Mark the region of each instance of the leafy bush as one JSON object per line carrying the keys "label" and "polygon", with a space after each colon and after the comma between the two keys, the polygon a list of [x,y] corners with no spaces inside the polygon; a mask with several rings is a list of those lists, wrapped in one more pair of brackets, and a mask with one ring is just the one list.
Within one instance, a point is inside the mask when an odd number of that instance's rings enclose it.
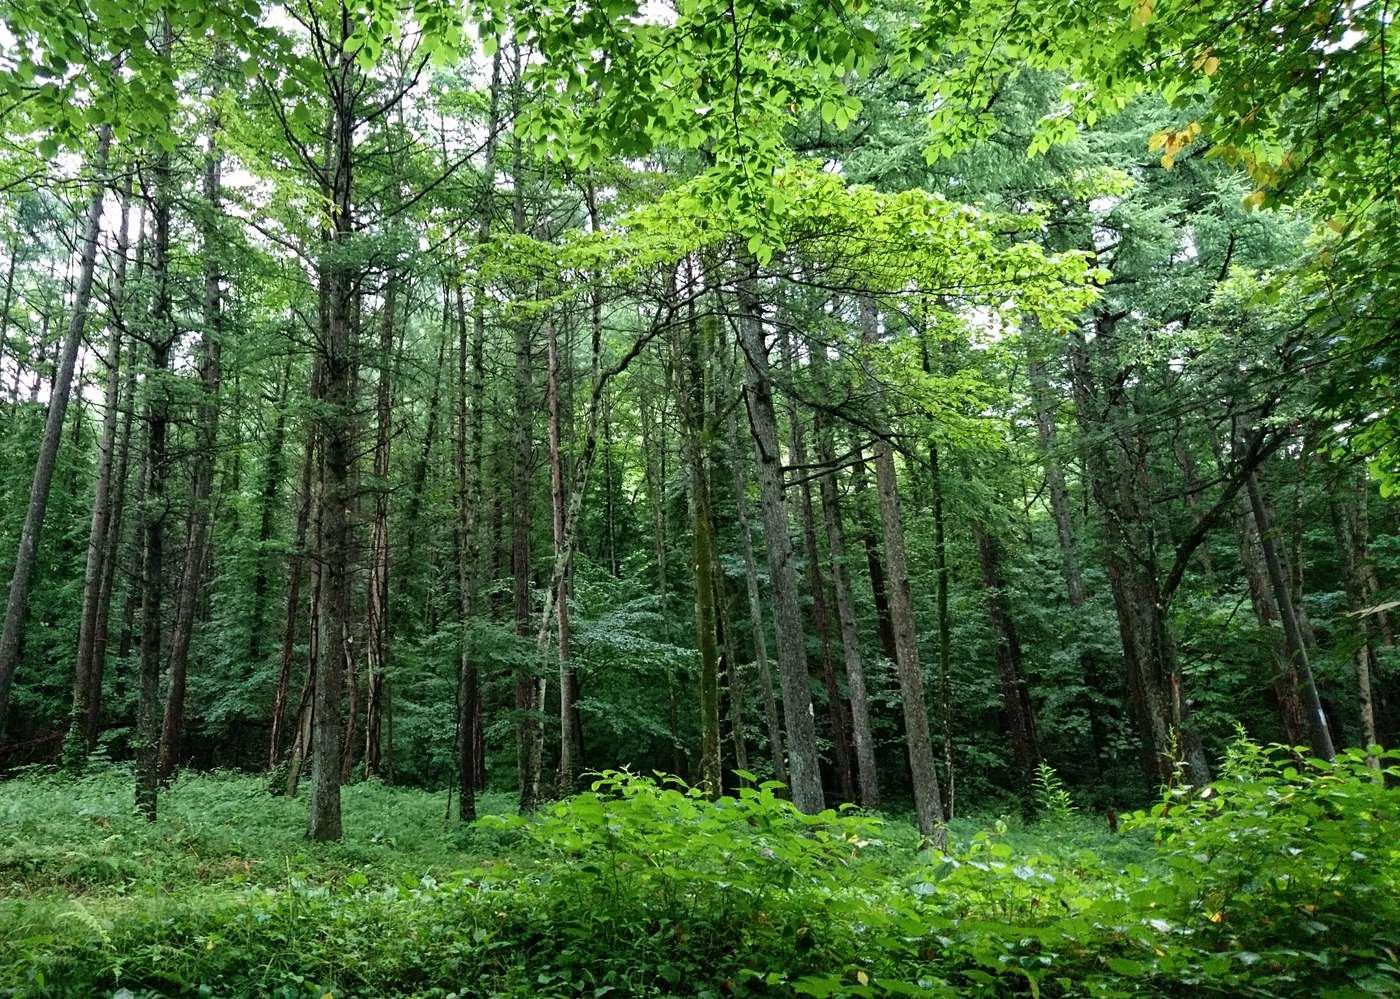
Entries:
{"label": "leafy bush", "polygon": [[[109,770],[75,780],[32,777],[0,785],[0,865],[9,890],[0,901],[0,995],[103,996],[125,987],[135,995],[304,996],[853,996],[1194,996],[1206,993],[1253,996],[1398,994],[1400,938],[1400,799],[1360,753],[1344,753],[1335,764],[1300,759],[1294,751],[1237,741],[1212,788],[1171,791],[1153,808],[1128,817],[1119,836],[1079,815],[1043,815],[1036,824],[956,822],[950,852],[919,851],[912,826],[850,811],[802,816],[767,783],[713,803],[675,779],[606,772],[583,794],[548,806],[534,818],[489,817],[466,829],[442,821],[441,798],[364,783],[346,790],[348,841],[332,847],[303,841],[298,803],[264,794],[257,778],[216,775],[179,781],[154,827],[131,816],[128,775]],[[1395,754],[1379,755],[1388,773],[1400,777]]]}

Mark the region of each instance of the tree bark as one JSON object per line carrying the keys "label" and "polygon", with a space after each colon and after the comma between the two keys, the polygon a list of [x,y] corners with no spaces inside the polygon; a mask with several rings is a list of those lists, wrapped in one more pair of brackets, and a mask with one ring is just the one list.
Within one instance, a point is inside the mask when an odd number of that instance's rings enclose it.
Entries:
{"label": "tree bark", "polygon": [[1032,706],[1021,666],[1021,651],[1002,572],[1000,547],[980,520],[972,519],[972,532],[979,552],[979,564],[987,608],[995,638],[995,659],[1005,722],[1012,750],[1013,778],[1027,802],[1039,756]]}
{"label": "tree bark", "polygon": [[1327,761],[1335,758],[1335,751],[1307,654],[1307,650],[1294,607],[1289,582],[1278,555],[1268,510],[1256,474],[1251,470],[1246,473],[1245,485],[1259,534],[1259,540],[1289,652],[1301,686],[1305,718],[1312,750]]}
{"label": "tree bark", "polygon": [[824,804],[796,574],[793,565],[794,554],[783,493],[783,470],[767,345],[754,287],[753,264],[745,260],[737,291],[740,339],[746,357],[747,407],[757,462],[771,590],[774,611],[787,743],[792,800],[800,810],[809,814],[821,811]]}
{"label": "tree bark", "polygon": [[[831,731],[833,764],[844,801],[854,801],[856,794],[851,756],[849,727],[836,676],[832,650],[830,616],[816,532],[811,480],[804,472],[797,497],[802,530],[807,581],[812,603],[812,621],[818,637],[822,683],[827,697],[828,721]],[[794,401],[790,399],[788,409],[792,461],[799,468],[806,468],[809,463],[806,445],[806,429]],[[796,379],[797,361],[785,328],[778,334],[788,378]]]}
{"label": "tree bark", "polygon": [[65,755],[71,766],[80,764],[92,747],[86,722],[90,712],[89,699],[100,694],[100,682],[94,691],[93,676],[103,583],[106,575],[111,507],[111,494],[120,389],[121,333],[120,311],[127,267],[130,184],[128,180],[123,187],[116,245],[116,259],[109,293],[113,315],[108,324],[108,339],[104,361],[106,375],[103,422],[98,447],[98,470],[91,513],[76,664],[72,692],[72,705]]}
{"label": "tree bark", "polygon": [[185,722],[186,671],[196,611],[209,546],[211,510],[217,448],[221,370],[221,300],[217,221],[221,206],[221,156],[216,137],[218,121],[214,120],[204,167],[204,198],[203,251],[204,257],[203,332],[200,350],[202,396],[199,408],[195,464],[190,517],[181,587],[176,604],[177,611],[168,664],[168,686],[162,727],[158,772],[159,780],[169,781],[178,765]]}
{"label": "tree bark", "polygon": [[852,727],[861,803],[865,808],[876,808],[879,804],[878,778],[864,668],[847,560],[834,450],[829,427],[819,413],[816,426],[818,461],[831,470],[819,478],[824,523],[831,560],[831,569],[851,707]]}
{"label": "tree bark", "polygon": [[37,459],[8,595],[3,631],[0,635],[0,739],[4,736],[10,691],[18,659],[21,632],[27,611],[29,592],[71,389],[76,359],[86,322],[94,276],[104,194],[104,181],[111,139],[111,127],[105,124],[99,133],[98,146],[93,159],[94,190],[88,203],[77,284],[69,325],[56,366],[43,435]]}
{"label": "tree bark", "polygon": [[[876,444],[876,478],[890,584],[891,617],[894,635],[917,823],[921,834],[941,849],[946,843],[946,829],[943,825],[943,811],[929,730],[923,679],[919,661],[911,589],[907,566],[904,533],[893,448],[886,428],[880,427],[881,435]],[[860,317],[863,341],[871,345],[878,341],[878,316],[873,300],[861,298]]]}

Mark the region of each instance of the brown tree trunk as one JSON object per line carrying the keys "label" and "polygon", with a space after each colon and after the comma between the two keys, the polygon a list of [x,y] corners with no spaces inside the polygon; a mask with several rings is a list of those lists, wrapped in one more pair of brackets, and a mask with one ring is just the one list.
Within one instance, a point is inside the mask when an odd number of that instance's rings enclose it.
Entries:
{"label": "brown tree trunk", "polygon": [[[275,769],[282,754],[282,730],[285,719],[295,645],[309,529],[313,510],[315,485],[312,479],[316,464],[315,428],[309,427],[301,474],[294,542],[291,554],[279,669],[274,692],[268,766]],[[313,370],[310,395],[314,398],[318,396],[317,377]]]}
{"label": "brown tree trunk", "polygon": [[87,210],[77,285],[68,328],[56,366],[43,435],[37,459],[8,595],[3,631],[0,635],[0,739],[4,735],[10,691],[18,659],[20,636],[27,610],[29,591],[72,384],[77,355],[85,327],[93,282],[104,194],[103,176],[106,170],[111,138],[111,126],[103,125],[93,161],[94,188]]}
{"label": "brown tree trunk", "polygon": [[882,650],[886,659],[892,663],[898,662],[894,631],[891,617],[886,574],[873,524],[878,521],[878,511],[872,516],[870,508],[867,466],[863,454],[858,449],[852,466],[852,484],[857,515],[856,519],[861,543],[865,553]]}
{"label": "brown tree trunk", "polygon": [[319,550],[320,598],[317,659],[314,676],[312,790],[308,813],[308,837],[320,841],[341,839],[341,699],[344,687],[352,606],[353,548],[350,514],[355,457],[354,360],[351,330],[355,276],[346,257],[353,234],[352,185],[356,117],[353,105],[358,84],[354,56],[345,49],[350,30],[349,12],[342,4],[330,69],[335,80],[331,116],[331,161],[328,165],[331,258],[328,264],[328,330],[321,352],[317,425],[321,471]]}
{"label": "brown tree trunk", "polygon": [[1001,549],[979,519],[972,520],[972,533],[978,549],[980,569],[988,613],[995,636],[995,659],[1005,722],[1012,750],[1013,777],[1023,797],[1029,794],[1039,756],[1032,706],[1021,666],[1021,649],[1001,569]]}
{"label": "brown tree trunk", "polygon": [[253,581],[252,606],[249,618],[249,640],[248,649],[249,663],[260,663],[263,654],[262,633],[265,616],[271,566],[266,549],[272,540],[276,507],[284,473],[287,405],[290,390],[291,362],[290,356],[284,364],[277,396],[274,423],[268,448],[268,457],[264,480],[260,493],[260,508],[255,572]]}
{"label": "brown tree trunk", "polygon": [[713,525],[703,441],[710,439],[705,402],[703,366],[706,361],[692,303],[686,329],[676,329],[673,341],[678,406],[683,430],[683,440],[689,475],[689,504],[692,522],[692,569],[695,581],[694,617],[699,658],[699,698],[701,742],[700,786],[712,800],[722,793],[718,664],[714,570],[714,548]]}
{"label": "brown tree trunk", "polygon": [[[150,369],[147,382],[145,484],[144,490],[140,662],[140,677],[136,730],[136,806],[153,822],[156,818],[159,777],[158,759],[161,722],[159,696],[161,645],[161,605],[163,592],[164,526],[168,502],[165,495],[168,426],[170,410],[169,357],[176,333],[172,312],[169,267],[171,208],[174,196],[169,154],[162,154],[156,161],[152,267],[154,286],[151,314]],[[174,40],[168,16],[164,21],[162,51],[168,60]]]}

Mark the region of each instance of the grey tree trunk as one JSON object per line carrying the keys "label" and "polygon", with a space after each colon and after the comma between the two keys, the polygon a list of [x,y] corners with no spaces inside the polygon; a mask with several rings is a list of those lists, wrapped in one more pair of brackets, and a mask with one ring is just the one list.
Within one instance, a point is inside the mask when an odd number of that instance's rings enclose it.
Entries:
{"label": "grey tree trunk", "polygon": [[178,764],[183,736],[187,665],[201,583],[208,554],[218,432],[222,314],[217,222],[221,204],[221,154],[213,137],[219,124],[214,120],[204,170],[204,198],[203,253],[204,257],[203,332],[200,349],[202,397],[199,408],[196,453],[189,528],[181,586],[176,603],[177,611],[168,664],[168,685],[162,728],[158,770],[161,781],[169,780]]}
{"label": "grey tree trunk", "polygon": [[21,632],[27,611],[28,597],[72,384],[77,355],[85,327],[93,284],[104,193],[104,180],[111,140],[111,126],[103,125],[92,164],[94,189],[87,210],[77,284],[67,332],[59,355],[46,418],[8,594],[3,631],[0,635],[0,739],[6,727],[9,696],[18,659]]}
{"label": "grey tree trunk", "polygon": [[[894,453],[887,429],[880,427],[881,435],[876,444],[876,478],[882,524],[884,529],[886,564],[889,576],[891,618],[893,627],[917,823],[922,835],[940,848],[946,845],[946,830],[929,729],[923,679],[920,666]],[[863,297],[860,303],[862,338],[868,345],[878,341],[878,316],[874,303]]]}
{"label": "grey tree trunk", "polygon": [[831,569],[851,708],[852,728],[861,804],[868,808],[879,807],[878,779],[864,666],[849,574],[838,483],[836,479],[834,451],[829,428],[819,415],[816,430],[818,461],[833,470],[819,478],[823,516],[831,562]]}
{"label": "grey tree trunk", "polygon": [[64,756],[70,765],[80,764],[92,747],[86,723],[90,710],[89,699],[100,692],[100,685],[94,690],[93,677],[102,592],[109,548],[109,523],[112,510],[111,495],[121,379],[121,332],[120,311],[127,266],[130,181],[123,186],[116,244],[116,258],[109,294],[114,316],[109,324],[104,366],[106,371],[103,420],[99,443],[97,478],[92,506],[77,654],[72,693],[72,706]]}
{"label": "grey tree trunk", "polygon": [[747,404],[758,470],[783,701],[792,800],[801,811],[811,814],[822,810],[824,802],[796,575],[793,563],[794,554],[784,499],[782,460],[767,345],[754,287],[753,264],[746,260],[737,291],[740,339],[746,358]]}
{"label": "grey tree trunk", "polygon": [[1289,652],[1301,684],[1305,717],[1312,750],[1325,760],[1335,759],[1335,751],[1307,654],[1307,650],[1294,607],[1289,582],[1278,555],[1269,514],[1256,474],[1251,470],[1246,473],[1245,485],[1258,529],[1260,545],[1270,580]]}

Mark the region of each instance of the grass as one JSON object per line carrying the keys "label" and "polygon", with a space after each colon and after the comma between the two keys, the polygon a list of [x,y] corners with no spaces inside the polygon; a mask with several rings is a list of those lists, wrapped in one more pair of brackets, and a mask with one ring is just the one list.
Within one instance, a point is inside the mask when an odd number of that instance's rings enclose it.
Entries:
{"label": "grass", "polygon": [[474,826],[444,820],[445,796],[366,783],[344,789],[345,841],[317,845],[304,839],[305,801],[272,796],[257,777],[228,773],[184,776],[162,796],[160,821],[150,825],[134,813],[129,769],[102,766],[79,778],[35,773],[0,783],[0,996],[522,996],[1231,995],[1258,996],[1400,994],[1397,799],[1357,762],[1354,769],[1318,777],[1268,774],[1224,787],[1223,797],[1178,802],[1166,817],[1139,816],[1115,835],[1098,820],[1067,813],[1033,824],[992,814],[956,820],[948,855],[923,850],[908,819],[851,814],[803,817],[765,790],[710,805],[680,790],[622,776],[525,821],[512,817],[513,797],[488,793]]}

